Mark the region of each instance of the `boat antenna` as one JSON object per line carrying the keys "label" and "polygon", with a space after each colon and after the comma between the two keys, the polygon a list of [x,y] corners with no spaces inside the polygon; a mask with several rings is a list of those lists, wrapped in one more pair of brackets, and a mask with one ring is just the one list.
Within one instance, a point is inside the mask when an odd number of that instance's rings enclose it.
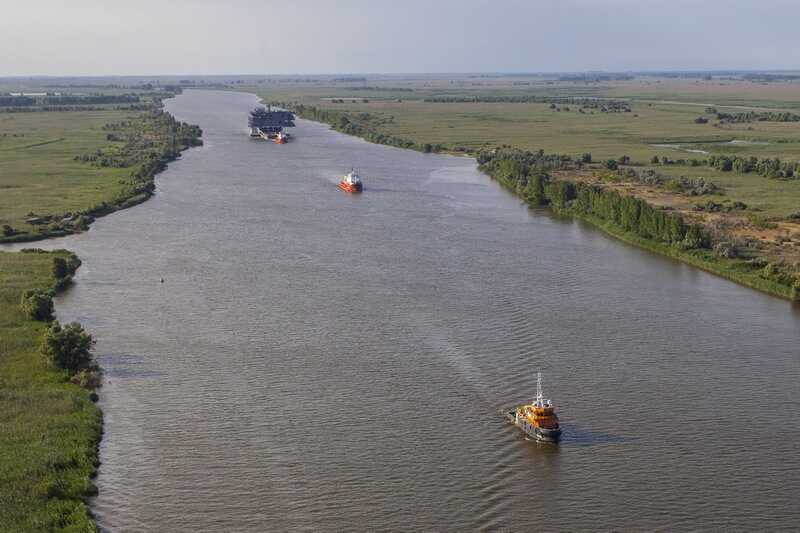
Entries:
{"label": "boat antenna", "polygon": [[541,376],[541,372],[537,372],[537,396],[536,398],[537,402],[541,402],[543,400],[542,383]]}

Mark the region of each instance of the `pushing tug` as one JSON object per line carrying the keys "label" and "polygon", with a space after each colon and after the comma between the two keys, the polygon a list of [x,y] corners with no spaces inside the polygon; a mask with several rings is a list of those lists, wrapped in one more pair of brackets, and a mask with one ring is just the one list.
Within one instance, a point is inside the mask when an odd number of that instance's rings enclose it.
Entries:
{"label": "pushing tug", "polygon": [[353,193],[358,193],[362,192],[363,188],[363,184],[361,178],[355,171],[351,170],[352,171],[343,176],[339,184],[339,188],[346,192]]}
{"label": "pushing tug", "polygon": [[507,418],[530,437],[542,442],[558,442],[561,436],[561,431],[558,418],[555,412],[553,404],[550,400],[543,397],[542,388],[541,373],[537,373],[537,395],[535,401],[531,404],[521,406],[505,414]]}
{"label": "pushing tug", "polygon": [[273,141],[278,144],[286,144],[292,136],[283,129],[287,127],[294,127],[294,114],[288,111],[273,110],[271,106],[255,108],[250,114],[248,122],[251,137],[260,138]]}

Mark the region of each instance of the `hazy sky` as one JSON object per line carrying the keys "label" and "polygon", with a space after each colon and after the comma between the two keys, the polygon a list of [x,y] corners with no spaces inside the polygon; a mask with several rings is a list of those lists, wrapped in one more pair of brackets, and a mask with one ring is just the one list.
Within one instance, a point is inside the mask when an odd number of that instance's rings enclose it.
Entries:
{"label": "hazy sky", "polygon": [[371,73],[448,72],[502,72],[688,69],[800,69],[800,0],[401,0],[256,0],[68,0],[0,0],[0,76],[27,75]]}

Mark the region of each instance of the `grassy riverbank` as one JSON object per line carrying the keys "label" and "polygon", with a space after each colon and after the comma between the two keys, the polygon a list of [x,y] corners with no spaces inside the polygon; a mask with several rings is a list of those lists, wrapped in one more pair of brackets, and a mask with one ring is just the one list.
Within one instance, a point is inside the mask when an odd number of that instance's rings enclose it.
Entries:
{"label": "grassy riverbank", "polygon": [[19,304],[22,293],[30,289],[52,289],[57,281],[53,275],[53,256],[66,257],[66,252],[40,253],[20,253],[0,252],[0,428],[0,531],[94,531],[95,527],[86,504],[86,498],[96,492],[91,480],[97,464],[97,448],[102,430],[101,412],[90,399],[90,392],[68,381],[66,373],[50,364],[39,350],[46,323],[32,320],[23,314]]}
{"label": "grassy riverbank", "polygon": [[548,206],[558,214],[572,216],[591,223],[613,237],[655,253],[676,259],[716,275],[776,296],[796,301],[800,299],[800,279],[778,269],[772,269],[760,259],[756,250],[749,250],[738,257],[722,257],[702,225],[688,223],[678,214],[665,211],[598,183],[578,182],[555,178],[538,170],[531,174],[503,172],[503,155],[482,154],[480,158],[482,170],[532,206]]}
{"label": "grassy riverbank", "polygon": [[198,127],[182,123],[160,110],[160,100],[154,100],[143,110],[91,110],[0,113],[0,242],[30,241],[82,231],[97,217],[145,201],[154,191],[154,175],[164,169],[167,163],[177,158],[182,150],[200,144],[202,132]]}
{"label": "grassy riverbank", "polygon": [[800,272],[800,131],[796,85],[788,82],[766,84],[743,80],[673,80],[646,78],[598,83],[552,81],[534,77],[527,78],[399,79],[366,82],[362,85],[320,82],[313,86],[279,86],[253,89],[265,101],[279,103],[296,111],[298,116],[327,123],[334,129],[373,142],[426,152],[461,153],[478,156],[503,145],[523,151],[551,153],[567,163],[539,169],[551,173],[551,179],[579,186],[589,186],[646,201],[648,205],[702,228],[710,243],[705,250],[687,250],[672,243],[633,234],[607,219],[566,206],[553,207],[594,223],[607,232],[646,249],[675,258],[731,280],[784,298],[796,298]]}
{"label": "grassy riverbank", "polygon": [[[84,231],[95,218],[140,203],[153,195],[155,175],[187,148],[201,144],[201,129],[181,122],[161,110],[160,96],[147,95],[129,109],[74,105],[67,109],[38,108],[33,110],[0,109],[0,145],[0,242],[31,241]],[[0,252],[0,447],[0,531],[94,531],[96,527],[87,506],[87,498],[97,492],[92,480],[98,463],[97,449],[102,431],[102,415],[89,396],[93,393],[70,382],[68,373],[54,366],[42,355],[41,346],[46,323],[29,319],[19,306],[22,293],[34,289],[47,290],[65,285],[54,277],[53,257],[68,257],[68,251],[50,253]]]}

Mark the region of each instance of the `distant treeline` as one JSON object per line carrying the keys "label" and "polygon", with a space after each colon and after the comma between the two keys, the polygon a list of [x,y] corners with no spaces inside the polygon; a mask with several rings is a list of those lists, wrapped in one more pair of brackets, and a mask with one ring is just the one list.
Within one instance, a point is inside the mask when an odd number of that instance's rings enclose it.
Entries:
{"label": "distant treeline", "polygon": [[750,73],[742,75],[742,79],[752,81],[791,81],[800,79],[800,75],[794,74],[778,74],[756,73]]}
{"label": "distant treeline", "polygon": [[628,74],[602,73],[579,73],[575,74],[566,74],[558,76],[558,81],[579,81],[590,82],[613,81],[626,81],[635,79],[635,76]]}
{"label": "distant treeline", "polygon": [[709,155],[707,159],[681,159],[673,160],[666,157],[653,156],[650,162],[651,164],[674,165],[688,165],[694,167],[710,167],[723,172],[754,173],[767,178],[790,179],[800,179],[800,161],[782,161],[778,158],[758,158],[754,156],[747,157],[741,156],[715,155]]}
{"label": "distant treeline", "polygon": [[721,123],[745,123],[762,121],[767,122],[800,122],[800,114],[785,112],[752,112],[725,113],[717,112],[716,117]]}
{"label": "distant treeline", "polygon": [[345,87],[344,89],[348,90],[357,91],[372,91],[395,92],[414,92],[414,89],[410,88],[396,87],[389,87],[367,86],[354,86],[352,87]]}
{"label": "distant treeline", "polygon": [[43,106],[62,106],[116,104],[137,103],[141,100],[139,95],[133,94],[123,94],[121,95],[67,95],[27,96],[12,96],[10,95],[0,96],[0,107],[20,107]]}
{"label": "distant treeline", "polygon": [[710,155],[707,161],[707,165],[721,171],[733,171],[739,173],[755,173],[762,176],[770,178],[798,178],[798,172],[800,172],[800,162],[783,162],[777,158],[765,158],[732,156],[722,155]]}
{"label": "distant treeline", "polygon": [[515,95],[501,96],[477,95],[475,96],[446,96],[425,98],[423,102],[436,103],[539,103],[559,105],[571,105],[580,107],[598,109],[609,112],[631,112],[629,102],[618,100],[609,100],[594,98],[568,97],[560,97],[536,95]]}
{"label": "distant treeline", "polygon": [[41,106],[19,107],[0,107],[0,113],[24,113],[47,112],[64,112],[114,110],[121,111],[145,111],[152,108],[152,104],[143,102],[126,105],[103,106],[95,105],[78,106],[74,105],[70,106]]}

